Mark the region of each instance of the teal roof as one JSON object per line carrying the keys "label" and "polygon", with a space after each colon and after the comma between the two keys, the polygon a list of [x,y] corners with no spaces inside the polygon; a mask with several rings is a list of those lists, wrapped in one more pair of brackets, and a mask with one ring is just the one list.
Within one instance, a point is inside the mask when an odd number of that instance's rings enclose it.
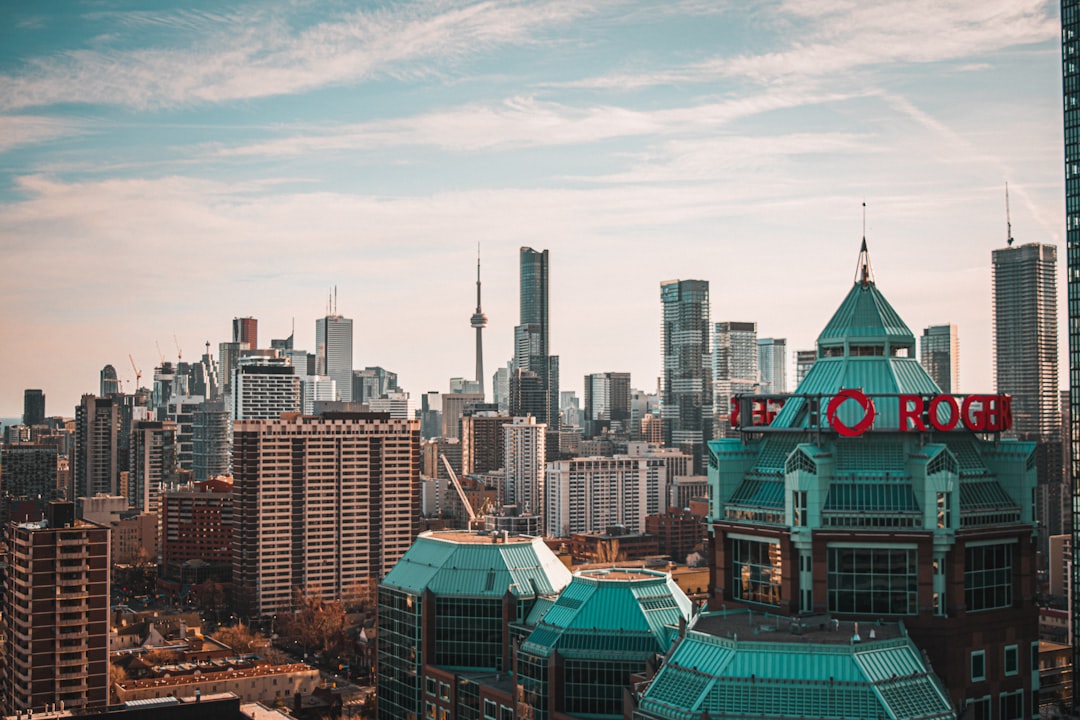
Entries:
{"label": "teal roof", "polygon": [[883,512],[896,513],[919,512],[919,506],[910,484],[858,483],[849,483],[833,482],[829,487],[827,499],[823,510],[827,512]]}
{"label": "teal roof", "polygon": [[564,656],[592,657],[604,652],[639,656],[667,652],[676,626],[691,616],[692,603],[667,573],[636,569],[630,570],[610,569],[577,573],[555,601],[546,611],[522,647],[523,651],[536,655],[546,656],[556,649]]}
{"label": "teal roof", "polygon": [[829,717],[955,718],[947,693],[907,637],[853,644],[791,643],[726,638],[691,630],[680,640],[639,700],[638,708],[642,717],[675,720],[698,720],[705,711],[713,717],[825,718]]}
{"label": "teal roof", "polygon": [[427,589],[438,595],[447,596],[500,598],[508,591],[519,597],[532,597],[556,594],[570,582],[570,572],[540,538],[524,538],[514,537],[496,542],[494,537],[466,531],[452,532],[423,532],[380,584],[420,595]]}
{"label": "teal roof", "polygon": [[893,341],[899,345],[914,345],[914,337],[911,331],[872,281],[856,282],[818,338],[818,346],[841,345],[846,341],[856,342],[869,341]]}

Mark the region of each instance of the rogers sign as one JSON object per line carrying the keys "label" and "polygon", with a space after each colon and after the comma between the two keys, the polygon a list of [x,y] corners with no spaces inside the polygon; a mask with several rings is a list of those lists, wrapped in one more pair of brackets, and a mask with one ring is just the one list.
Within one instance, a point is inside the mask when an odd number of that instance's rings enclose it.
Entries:
{"label": "rogers sign", "polygon": [[[961,428],[974,432],[1001,432],[1012,428],[1011,395],[978,395],[958,396],[943,394],[929,396],[912,394],[876,395],[877,401],[891,400],[897,403],[898,428],[873,428],[879,412],[873,398],[857,389],[842,389],[827,401],[825,416],[828,427],[845,437],[855,437],[873,429],[904,432],[951,431]],[[750,398],[750,424],[740,425],[739,398],[732,398],[731,425],[742,429],[768,427],[785,402],[782,398],[771,397],[762,399]],[[862,410],[858,420],[849,424],[838,417],[841,407],[850,402],[855,404]],[[819,398],[823,405],[826,398]]]}

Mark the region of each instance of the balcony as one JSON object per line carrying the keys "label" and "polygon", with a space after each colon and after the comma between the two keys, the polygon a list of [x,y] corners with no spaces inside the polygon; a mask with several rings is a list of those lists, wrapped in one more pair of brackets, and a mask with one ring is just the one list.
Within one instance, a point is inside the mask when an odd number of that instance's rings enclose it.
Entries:
{"label": "balcony", "polygon": [[57,597],[63,599],[86,599],[89,595],[88,590],[83,587],[79,587],[65,588],[57,587]]}
{"label": "balcony", "polygon": [[58,635],[57,639],[61,640],[84,639],[88,637],[88,631],[79,624],[80,626],[62,629]]}
{"label": "balcony", "polygon": [[87,541],[86,537],[70,538],[65,538],[61,537],[57,539],[58,547],[63,548],[70,547],[85,548]]}
{"label": "balcony", "polygon": [[80,669],[64,672],[57,672],[57,678],[62,680],[65,679],[70,679],[85,678],[86,674],[84,668],[78,668]]}
{"label": "balcony", "polygon": [[87,579],[83,574],[75,578],[62,578],[64,577],[57,578],[56,583],[60,588],[78,586],[83,586],[87,583]]}
{"label": "balcony", "polygon": [[87,621],[84,615],[76,618],[57,618],[55,625],[62,628],[64,627],[83,626]]}
{"label": "balcony", "polygon": [[[58,667],[79,667],[81,672],[81,668],[85,666],[87,663],[85,656],[69,659],[65,659],[61,656],[56,663]],[[63,649],[63,653],[78,652],[78,650]]]}

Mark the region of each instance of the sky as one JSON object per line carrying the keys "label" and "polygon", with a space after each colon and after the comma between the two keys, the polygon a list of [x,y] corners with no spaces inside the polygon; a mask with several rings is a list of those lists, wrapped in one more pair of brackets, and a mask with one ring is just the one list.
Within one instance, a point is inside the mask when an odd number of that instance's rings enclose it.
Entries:
{"label": "sky", "polygon": [[561,388],[581,391],[586,372],[630,371],[633,387],[654,390],[660,370],[660,281],[708,279],[712,320],[757,321],[759,337],[787,337],[789,352],[810,347],[853,283],[863,223],[878,286],[917,336],[929,324],[958,324],[961,392],[992,391],[991,252],[1007,238],[1005,183],[1015,241],[1058,244],[1062,368],[1065,361],[1064,199],[1058,5],[1044,0],[768,0],[309,1],[205,2],[0,2],[0,417],[21,415],[23,388],[43,388],[49,414],[72,415],[81,393],[97,392],[101,366],[113,364],[129,392],[138,366],[147,385],[160,358],[190,360],[230,339],[233,316],[258,317],[260,344],[295,333],[296,347],[314,350],[315,325],[336,286],[338,312],[354,319],[354,365],[390,368],[413,398],[473,374],[476,254],[482,257],[485,379],[512,357],[513,326],[518,323],[518,249],[550,249],[551,353],[561,356]]}

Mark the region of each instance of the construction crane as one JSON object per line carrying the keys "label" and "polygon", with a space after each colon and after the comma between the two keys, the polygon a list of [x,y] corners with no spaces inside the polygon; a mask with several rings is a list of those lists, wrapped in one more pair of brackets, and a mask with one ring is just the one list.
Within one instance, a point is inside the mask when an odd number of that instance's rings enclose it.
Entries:
{"label": "construction crane", "polygon": [[178,363],[182,358],[182,351],[177,338],[176,334],[174,332],[174,343],[176,347],[178,354]]}
{"label": "construction crane", "polygon": [[155,341],[155,345],[159,355],[160,359],[160,365],[162,368],[165,364],[166,360],[164,353],[161,351],[160,344],[156,339]]}
{"label": "construction crane", "polygon": [[455,489],[468,517],[468,524],[470,529],[479,524],[480,520],[474,511],[457,476],[445,454],[440,453],[440,457],[447,471],[450,480]]}
{"label": "construction crane", "polygon": [[135,386],[136,391],[139,389],[142,375],[141,371],[137,367],[134,360],[132,355],[129,352],[129,359],[134,372],[136,377]]}

